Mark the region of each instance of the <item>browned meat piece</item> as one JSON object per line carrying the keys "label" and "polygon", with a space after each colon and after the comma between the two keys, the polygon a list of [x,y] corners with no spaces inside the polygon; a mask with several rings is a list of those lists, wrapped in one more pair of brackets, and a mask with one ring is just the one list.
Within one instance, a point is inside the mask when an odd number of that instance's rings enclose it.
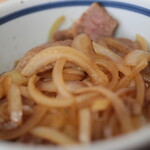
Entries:
{"label": "browned meat piece", "polygon": [[71,39],[75,37],[77,35],[82,33],[86,33],[92,40],[96,41],[101,36],[112,36],[114,32],[118,25],[118,22],[106,12],[106,10],[98,3],[93,3],[86,12],[82,15],[80,19],[76,21],[73,25],[69,30],[65,30],[59,31],[54,34],[54,40],[58,40]]}
{"label": "browned meat piece", "polygon": [[[54,43],[49,42],[45,44],[38,46],[28,51],[22,58],[19,62],[15,69],[19,71],[21,71],[26,65],[34,55],[35,55],[39,52],[45,49],[46,48],[54,46],[70,46],[72,42],[72,40],[63,40],[65,41],[61,41],[53,42]],[[44,68],[42,68],[41,72],[43,72],[51,68],[52,66],[50,65],[45,66]]]}
{"label": "browned meat piece", "polygon": [[128,46],[129,48],[134,49],[140,49],[140,44],[139,46],[138,42],[134,41],[124,38],[118,38],[118,42],[119,41]]}

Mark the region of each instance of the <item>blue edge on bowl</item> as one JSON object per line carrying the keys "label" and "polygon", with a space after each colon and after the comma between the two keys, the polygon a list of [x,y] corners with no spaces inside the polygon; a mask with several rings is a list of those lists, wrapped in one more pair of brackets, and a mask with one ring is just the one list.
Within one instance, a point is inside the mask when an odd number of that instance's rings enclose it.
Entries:
{"label": "blue edge on bowl", "polygon": [[67,1],[51,2],[34,6],[27,8],[14,12],[2,17],[0,17],[0,25],[1,25],[17,18],[30,14],[41,11],[49,9],[57,8],[62,7],[81,6],[85,6],[89,5],[94,2],[100,2],[101,5],[105,7],[110,7],[122,9],[134,12],[150,17],[150,9],[149,9],[139,6],[127,3],[121,2],[110,1],[100,0],[79,0],[81,1],[75,0],[65,0]]}

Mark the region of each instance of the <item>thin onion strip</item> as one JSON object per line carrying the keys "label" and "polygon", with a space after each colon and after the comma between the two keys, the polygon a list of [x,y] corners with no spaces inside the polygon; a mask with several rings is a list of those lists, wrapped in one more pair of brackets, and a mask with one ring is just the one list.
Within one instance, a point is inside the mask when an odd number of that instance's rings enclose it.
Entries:
{"label": "thin onion strip", "polygon": [[0,134],[0,138],[1,140],[5,140],[14,139],[23,135],[28,132],[30,132],[31,129],[37,125],[46,113],[47,111],[47,107],[40,105],[38,105],[33,108],[33,113],[32,115],[23,125],[16,129],[12,130],[5,130],[7,131],[3,130],[3,132],[1,129]]}
{"label": "thin onion strip", "polygon": [[28,88],[30,94],[33,99],[36,103],[50,107],[66,107],[70,106],[73,102],[73,100],[71,99],[60,99],[49,97],[45,95],[38,90],[35,85],[35,81],[37,80],[37,76],[35,75],[31,77],[29,81]]}
{"label": "thin onion strip", "polygon": [[72,139],[63,133],[62,133],[59,131],[55,129],[48,127],[43,127],[45,126],[41,127],[43,126],[40,126],[33,128],[31,131],[32,134],[43,139],[49,140],[51,142],[55,142],[53,143],[58,144],[63,146],[67,145],[76,144],[76,141]]}
{"label": "thin onion strip", "polygon": [[88,108],[84,108],[83,110],[82,108],[79,112],[79,140],[83,143],[89,143],[91,140],[91,114]]}
{"label": "thin onion strip", "polygon": [[8,113],[9,111],[11,121],[12,121],[18,124],[18,125],[21,124],[22,120],[23,111],[22,106],[22,102],[21,93],[18,85],[17,85],[12,82],[9,87],[8,90],[7,94],[8,106]]}
{"label": "thin onion strip", "polygon": [[[113,106],[116,113],[116,115],[117,115],[122,127],[122,129],[124,132],[128,132],[132,130],[133,128],[131,119],[130,114],[128,110],[119,97],[114,93],[106,88],[102,87],[98,86],[100,87],[81,88],[83,89],[77,91],[76,93],[80,94],[78,93],[93,92],[97,92],[102,94],[107,97],[110,101],[111,100]],[[121,117],[124,116],[123,118]]]}
{"label": "thin onion strip", "polygon": [[59,58],[56,62],[56,63],[53,70],[52,75],[53,81],[55,85],[57,90],[58,90],[59,95],[65,98],[71,98],[73,97],[69,91],[68,91],[64,82],[63,76],[62,71],[63,73],[63,68],[66,61],[66,59],[64,58]]}
{"label": "thin onion strip", "polygon": [[103,84],[101,83],[107,84],[108,80],[106,75],[99,69],[97,65],[90,60],[87,56],[80,52],[79,52],[73,48],[65,46],[59,46],[55,47],[51,47],[44,50],[35,55],[24,68],[22,71],[22,74],[26,75],[24,76],[29,76],[33,75],[33,74],[38,72],[38,70],[44,66],[57,60],[57,58],[62,57],[68,58],[67,59],[67,60],[72,62],[76,64],[80,67],[87,72],[92,79],[95,84]]}

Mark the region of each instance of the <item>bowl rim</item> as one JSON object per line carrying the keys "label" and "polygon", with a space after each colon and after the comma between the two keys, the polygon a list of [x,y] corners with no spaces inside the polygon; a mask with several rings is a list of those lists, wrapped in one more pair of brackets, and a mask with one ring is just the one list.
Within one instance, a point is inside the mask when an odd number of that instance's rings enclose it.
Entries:
{"label": "bowl rim", "polygon": [[[129,11],[130,11],[144,15],[148,17],[150,17],[150,9],[138,5],[120,1],[106,0],[71,0],[58,0],[54,1],[48,2],[42,4],[34,5],[30,7],[24,8],[20,10],[15,11],[7,14],[8,15],[3,15],[0,19],[0,25],[4,24],[10,21],[23,16],[34,13],[45,10],[50,9],[52,9],[62,7],[68,7],[83,6],[87,6],[93,3],[94,2],[100,2],[102,6],[106,7],[110,7],[114,8],[123,9]],[[6,4],[2,7],[5,7],[5,5],[12,4],[12,2],[6,1],[6,2],[2,4]],[[22,1],[18,0],[13,1],[16,2],[21,2],[22,4]]]}

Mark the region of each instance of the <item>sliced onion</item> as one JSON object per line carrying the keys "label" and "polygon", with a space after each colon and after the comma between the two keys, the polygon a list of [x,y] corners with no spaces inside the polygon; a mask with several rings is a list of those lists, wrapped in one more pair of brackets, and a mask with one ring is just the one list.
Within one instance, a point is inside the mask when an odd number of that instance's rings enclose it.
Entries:
{"label": "sliced onion", "polygon": [[131,51],[128,55],[127,54],[124,60],[125,65],[131,66],[135,66],[139,64],[138,63],[143,59],[146,59],[148,62],[150,59],[150,53],[139,50],[133,50],[135,51]]}
{"label": "sliced onion", "polygon": [[136,36],[136,40],[139,44],[140,46],[143,51],[148,51],[148,43],[145,38],[138,34]]}
{"label": "sliced onion", "polygon": [[102,84],[102,83],[106,84],[108,83],[108,79],[106,75],[99,69],[97,65],[93,62],[84,54],[80,52],[79,52],[75,49],[70,47],[64,46],[57,46],[55,47],[51,47],[44,50],[35,55],[29,62],[22,71],[22,74],[26,76],[30,76],[38,72],[39,69],[46,65],[55,61],[56,61],[56,59],[60,57],[64,57],[68,59],[67,60],[72,62],[79,66],[80,67],[89,74],[89,75],[92,79],[95,84]]}
{"label": "sliced onion", "polygon": [[28,86],[29,92],[32,98],[36,103],[50,107],[66,107],[70,106],[73,102],[73,99],[60,99],[49,97],[45,95],[38,90],[35,85],[35,82],[37,79],[36,75],[35,75],[30,78]]}
{"label": "sliced onion", "polygon": [[111,60],[117,63],[121,63],[122,62],[122,58],[118,55],[116,54],[112,51],[101,45],[94,42],[93,41],[93,46],[96,53],[110,59]]}
{"label": "sliced onion", "polygon": [[70,81],[79,80],[79,81],[84,79],[86,77],[86,73],[80,69],[76,67],[77,68],[65,68],[63,71],[63,77],[65,81]]}
{"label": "sliced onion", "polygon": [[89,143],[91,140],[91,128],[92,130],[91,125],[91,114],[89,109],[87,108],[83,108],[85,109],[81,109],[79,112],[79,140],[83,143]]}
{"label": "sliced onion", "polygon": [[12,78],[9,76],[4,76],[2,84],[4,94],[5,96],[7,92],[9,87],[10,87],[10,85],[12,82]]}
{"label": "sliced onion", "polygon": [[[83,93],[87,92],[85,93],[92,92],[97,92],[104,95],[106,98],[110,100],[113,106],[117,116],[122,127],[122,129],[124,132],[128,132],[132,130],[133,128],[132,122],[130,114],[128,110],[124,104],[118,96],[118,95],[113,92],[110,90],[104,87],[100,87],[101,86],[97,87],[93,87],[83,88],[75,92],[79,94]],[[123,116],[125,117],[122,117]]]}
{"label": "sliced onion", "polygon": [[101,45],[94,42],[93,41],[93,46],[95,51],[97,54],[109,59],[116,63],[117,67],[118,67],[119,71],[126,75],[130,75],[131,71],[131,69],[123,64],[123,60],[120,56],[116,54],[112,51],[108,49],[105,47],[104,47]]}
{"label": "sliced onion", "polygon": [[66,87],[63,77],[63,73],[62,75],[64,65],[66,61],[66,58],[62,58],[64,57],[60,58],[56,61],[52,74],[53,81],[60,96],[66,98],[73,98],[73,94],[72,96],[71,94]]}
{"label": "sliced onion", "polygon": [[38,124],[43,117],[47,111],[47,107],[40,105],[38,105],[33,108],[33,113],[31,117],[20,127],[16,129],[12,130],[1,130],[0,133],[0,139],[3,140],[9,140],[14,139],[18,137],[23,135],[28,132],[34,127]]}
{"label": "sliced onion", "polygon": [[4,76],[10,76],[11,77],[13,82],[19,85],[22,84],[26,83],[28,81],[27,78],[22,75],[21,72],[20,72],[16,70],[14,70],[4,73]]}
{"label": "sliced onion", "polygon": [[142,59],[133,69],[132,73],[128,76],[126,76],[122,78],[121,79],[118,83],[118,84],[115,88],[115,90],[117,90],[123,87],[126,87],[130,82],[140,71],[144,69],[147,65],[148,64],[146,59]]}
{"label": "sliced onion", "polygon": [[19,125],[20,123],[21,125],[23,112],[22,103],[21,93],[19,87],[19,86],[13,83],[11,83],[8,89],[7,95],[8,105],[8,113],[9,111],[11,121],[12,121]]}
{"label": "sliced onion", "polygon": [[141,113],[143,107],[145,94],[145,86],[144,81],[140,73],[135,77],[136,86],[137,90],[136,95],[136,101],[140,109],[139,112]]}
{"label": "sliced onion", "polygon": [[40,82],[38,85],[38,86],[41,91],[50,92],[56,92],[57,91],[56,88],[55,83],[54,85],[53,81],[49,81],[45,82]]}
{"label": "sliced onion", "polygon": [[4,93],[2,85],[0,83],[0,100],[4,95]]}
{"label": "sliced onion", "polygon": [[128,46],[122,42],[121,42],[117,39],[112,38],[108,37],[109,38],[104,38],[106,43],[111,46],[124,53],[125,54],[129,53],[129,52],[133,50]]}
{"label": "sliced onion", "polygon": [[81,52],[85,54],[91,58],[94,54],[92,42],[90,38],[85,34],[81,34],[77,36],[73,39],[72,44],[71,46]]}
{"label": "sliced onion", "polygon": [[[74,92],[79,89],[85,87],[86,87],[86,83],[85,85],[82,81],[66,81],[65,83],[67,88],[70,92]],[[46,81],[48,82],[43,82],[39,83],[39,88],[41,91],[52,92],[56,92],[56,87],[54,83],[52,82],[54,81]]]}
{"label": "sliced onion", "polygon": [[72,139],[60,131],[57,130],[50,127],[39,126],[34,128],[31,130],[31,132],[32,134],[39,137],[43,139],[49,140],[51,143],[51,141],[55,143],[56,144],[63,145],[67,145],[76,144],[76,141]]}
{"label": "sliced onion", "polygon": [[112,77],[111,76],[111,80],[108,85],[108,88],[113,89],[116,85],[118,81],[119,77],[118,68],[111,62],[104,60],[97,59],[95,62],[97,63],[95,64],[99,64],[98,65],[103,67],[110,72]]}
{"label": "sliced onion", "polygon": [[20,86],[21,95],[29,99],[33,99],[32,98],[28,90],[27,86]]}
{"label": "sliced onion", "polygon": [[105,111],[110,105],[111,104],[109,100],[105,98],[96,98],[98,99],[94,101],[91,107],[91,110],[94,111]]}
{"label": "sliced onion", "polygon": [[64,16],[60,16],[62,17],[57,18],[53,25],[52,25],[49,35],[49,40],[52,40],[54,34],[58,29],[63,22],[65,21],[65,17]]}

